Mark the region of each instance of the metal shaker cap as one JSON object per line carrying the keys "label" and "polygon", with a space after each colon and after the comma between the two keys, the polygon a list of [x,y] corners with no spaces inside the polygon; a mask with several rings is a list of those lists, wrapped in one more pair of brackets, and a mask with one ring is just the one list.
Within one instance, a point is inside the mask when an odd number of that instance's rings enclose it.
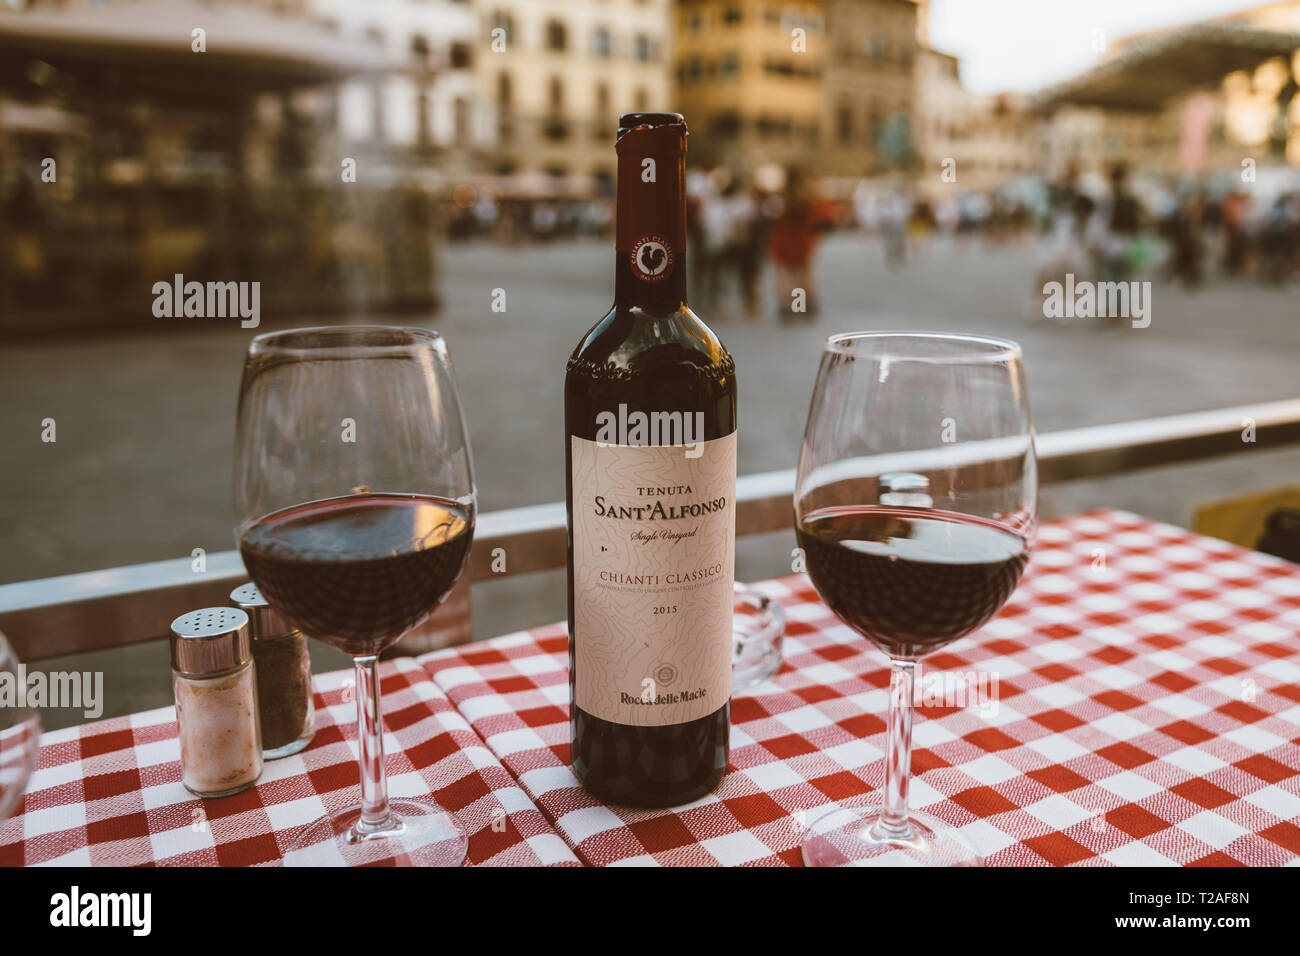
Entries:
{"label": "metal shaker cap", "polygon": [[296,633],[297,629],[272,608],[255,584],[250,582],[238,587],[231,592],[230,601],[236,607],[246,612],[250,619],[253,640],[263,640],[276,638]]}
{"label": "metal shaker cap", "polygon": [[251,659],[251,640],[249,617],[243,610],[227,607],[210,607],[189,612],[178,617],[171,623],[171,658],[173,669],[191,678],[215,675],[243,665]]}

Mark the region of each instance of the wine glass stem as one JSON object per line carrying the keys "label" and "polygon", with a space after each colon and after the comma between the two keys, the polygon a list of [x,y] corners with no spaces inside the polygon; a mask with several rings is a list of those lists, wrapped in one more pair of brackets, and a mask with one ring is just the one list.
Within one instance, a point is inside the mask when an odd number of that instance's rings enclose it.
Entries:
{"label": "wine glass stem", "polygon": [[888,748],[882,809],[877,826],[886,836],[906,838],[911,832],[908,816],[912,720],[912,704],[915,663],[910,661],[891,660],[891,688],[888,730]]}
{"label": "wine glass stem", "polygon": [[361,791],[361,814],[356,826],[357,833],[364,835],[387,829],[394,825],[389,809],[383,747],[383,728],[379,684],[377,671],[378,659],[376,655],[355,657],[356,694]]}

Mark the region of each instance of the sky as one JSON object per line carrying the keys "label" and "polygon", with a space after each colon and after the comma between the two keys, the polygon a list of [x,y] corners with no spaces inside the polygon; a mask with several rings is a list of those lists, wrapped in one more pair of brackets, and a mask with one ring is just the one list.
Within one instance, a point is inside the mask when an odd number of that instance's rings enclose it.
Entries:
{"label": "sky", "polygon": [[1094,48],[1099,38],[1104,42],[1134,33],[1214,17],[1260,5],[1263,0],[931,0],[930,43],[936,49],[959,57],[963,83],[974,92],[1032,91],[1052,84],[1088,69],[1101,58]]}

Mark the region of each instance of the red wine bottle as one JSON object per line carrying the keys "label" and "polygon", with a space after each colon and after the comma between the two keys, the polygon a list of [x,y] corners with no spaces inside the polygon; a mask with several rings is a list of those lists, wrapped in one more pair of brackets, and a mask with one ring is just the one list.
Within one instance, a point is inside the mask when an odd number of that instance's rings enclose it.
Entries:
{"label": "red wine bottle", "polygon": [[687,128],[680,114],[632,113],[621,117],[618,141],[614,306],[580,341],[568,360],[565,388],[572,767],[581,784],[605,802],[644,806],[677,806],[713,790],[727,765],[732,647],[736,449],[736,386],[733,360],[717,337],[686,305],[684,172]]}

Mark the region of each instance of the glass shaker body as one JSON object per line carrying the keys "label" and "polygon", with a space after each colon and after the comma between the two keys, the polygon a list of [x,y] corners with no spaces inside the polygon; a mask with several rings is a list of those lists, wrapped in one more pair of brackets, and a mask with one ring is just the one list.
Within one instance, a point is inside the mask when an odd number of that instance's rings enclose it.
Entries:
{"label": "glass shaker body", "polygon": [[227,796],[243,791],[256,783],[263,769],[263,758],[258,719],[255,668],[251,660],[238,668],[217,676],[196,677],[172,670],[179,736],[183,785],[195,795],[206,798]]}
{"label": "glass shaker body", "polygon": [[178,726],[182,784],[199,797],[220,797],[237,793],[255,784],[264,768],[258,706],[256,668],[253,659],[248,615],[238,609],[213,606],[177,617],[171,624],[171,653],[173,686]]}
{"label": "glass shaker body", "polygon": [[257,673],[257,689],[264,759],[275,759],[300,752],[310,744],[315,730],[311,663],[307,637],[277,613],[264,598],[255,584],[249,582],[233,590],[230,596],[231,603],[249,616],[252,640],[252,651]]}

